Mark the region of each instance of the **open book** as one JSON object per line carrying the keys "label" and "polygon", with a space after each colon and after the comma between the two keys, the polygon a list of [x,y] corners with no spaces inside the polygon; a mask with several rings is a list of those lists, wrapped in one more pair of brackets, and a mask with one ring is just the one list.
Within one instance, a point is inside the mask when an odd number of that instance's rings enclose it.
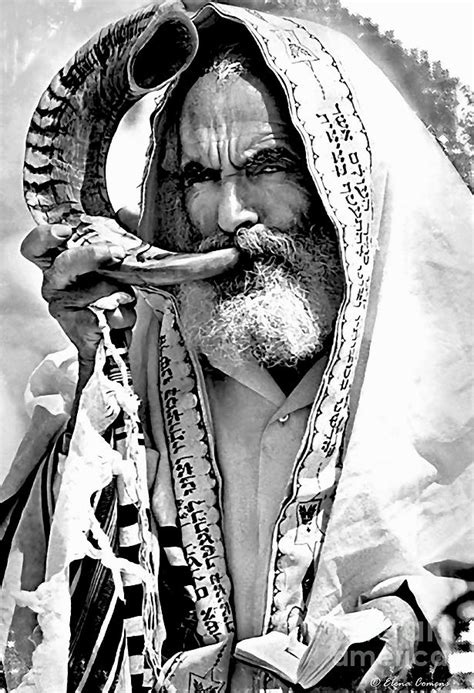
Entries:
{"label": "open book", "polygon": [[289,634],[273,631],[265,635],[247,639],[238,643],[235,652],[235,657],[244,663],[262,668],[291,684],[300,686],[305,689],[315,686],[338,662],[352,644],[371,640],[392,625],[379,609],[369,609],[364,611],[323,617],[312,623],[313,636],[308,646],[297,640],[296,631]]}

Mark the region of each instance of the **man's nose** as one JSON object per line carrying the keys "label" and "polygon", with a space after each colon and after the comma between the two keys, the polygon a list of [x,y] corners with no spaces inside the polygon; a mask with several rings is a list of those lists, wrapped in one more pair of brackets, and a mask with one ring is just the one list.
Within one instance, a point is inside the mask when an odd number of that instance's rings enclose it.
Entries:
{"label": "man's nose", "polygon": [[246,196],[244,191],[239,188],[237,181],[233,180],[222,182],[221,186],[217,221],[219,226],[223,232],[233,235],[241,228],[247,228],[252,226],[258,222],[258,215],[246,201]]}

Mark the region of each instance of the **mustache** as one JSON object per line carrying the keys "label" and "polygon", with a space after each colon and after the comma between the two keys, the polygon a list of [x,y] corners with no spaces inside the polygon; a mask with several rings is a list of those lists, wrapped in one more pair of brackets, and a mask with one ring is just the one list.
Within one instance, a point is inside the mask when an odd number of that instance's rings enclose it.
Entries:
{"label": "mustache", "polygon": [[249,259],[271,259],[293,263],[298,255],[299,245],[296,233],[291,235],[258,223],[252,227],[239,229],[235,234],[231,236],[223,232],[219,232],[202,240],[197,247],[198,252],[206,252],[219,249],[235,247],[243,253]]}

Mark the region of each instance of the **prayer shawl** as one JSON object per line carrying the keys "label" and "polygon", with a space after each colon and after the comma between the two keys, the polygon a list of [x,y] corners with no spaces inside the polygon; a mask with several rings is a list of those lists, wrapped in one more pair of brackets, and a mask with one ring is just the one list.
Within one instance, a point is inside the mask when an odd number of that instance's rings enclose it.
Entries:
{"label": "prayer shawl", "polygon": [[[471,342],[470,221],[468,191],[438,146],[387,79],[346,37],[311,22],[267,15],[261,12],[211,3],[191,19],[202,42],[216,22],[236,21],[246,28],[280,85],[295,129],[305,146],[307,168],[337,234],[347,284],[327,365],[293,469],[291,482],[274,529],[264,629],[288,631],[301,622],[331,613],[355,611],[360,601],[395,592],[405,580],[433,627],[447,604],[467,590],[472,512],[469,500]],[[148,317],[139,320],[132,345],[134,388],[139,394],[150,453],[159,455],[152,517],[149,512],[144,447],[136,397],[127,383],[126,352],[111,343],[106,326],[93,377],[86,387],[67,456],[61,425],[66,415],[55,399],[51,418],[40,405],[34,410],[37,438],[28,433],[3,490],[5,592],[14,615],[9,642],[19,670],[10,674],[19,691],[148,690],[152,682],[164,691],[225,691],[233,639],[232,596],[222,537],[221,485],[210,416],[199,360],[182,338],[178,313],[172,298],[163,292],[144,293]],[[163,248],[183,219],[176,154],[170,153],[175,113],[166,110],[181,70],[179,51],[170,40],[157,60],[167,60],[172,73],[160,87],[160,99],[145,179],[139,236]],[[169,32],[182,22],[189,34],[189,16],[174,11]],[[308,600],[303,604],[303,580],[312,570],[314,577]],[[64,370],[53,356],[49,372],[56,381]],[[47,444],[48,431],[60,430]]]}

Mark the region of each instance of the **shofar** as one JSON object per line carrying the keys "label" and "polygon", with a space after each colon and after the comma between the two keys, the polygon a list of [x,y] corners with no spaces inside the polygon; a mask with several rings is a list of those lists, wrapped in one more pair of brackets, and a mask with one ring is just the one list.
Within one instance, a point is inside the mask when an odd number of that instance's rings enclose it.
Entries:
{"label": "shofar", "polygon": [[[63,223],[73,227],[72,246],[100,242],[123,246],[126,251],[125,260],[112,269],[100,272],[135,286],[160,286],[218,275],[233,267],[238,262],[238,251],[234,248],[213,251],[203,254],[175,254],[150,245],[124,230],[114,219],[115,214],[106,190],[105,163],[111,140],[123,115],[146,93],[164,88],[173,82],[192,60],[197,50],[196,28],[184,13],[173,12],[169,2],[152,5],[103,29],[81,48],[55,77],[42,96],[32,119],[27,136],[24,169],[24,190],[26,202],[37,224]],[[176,60],[158,60],[159,55],[167,56],[171,40]]]}

